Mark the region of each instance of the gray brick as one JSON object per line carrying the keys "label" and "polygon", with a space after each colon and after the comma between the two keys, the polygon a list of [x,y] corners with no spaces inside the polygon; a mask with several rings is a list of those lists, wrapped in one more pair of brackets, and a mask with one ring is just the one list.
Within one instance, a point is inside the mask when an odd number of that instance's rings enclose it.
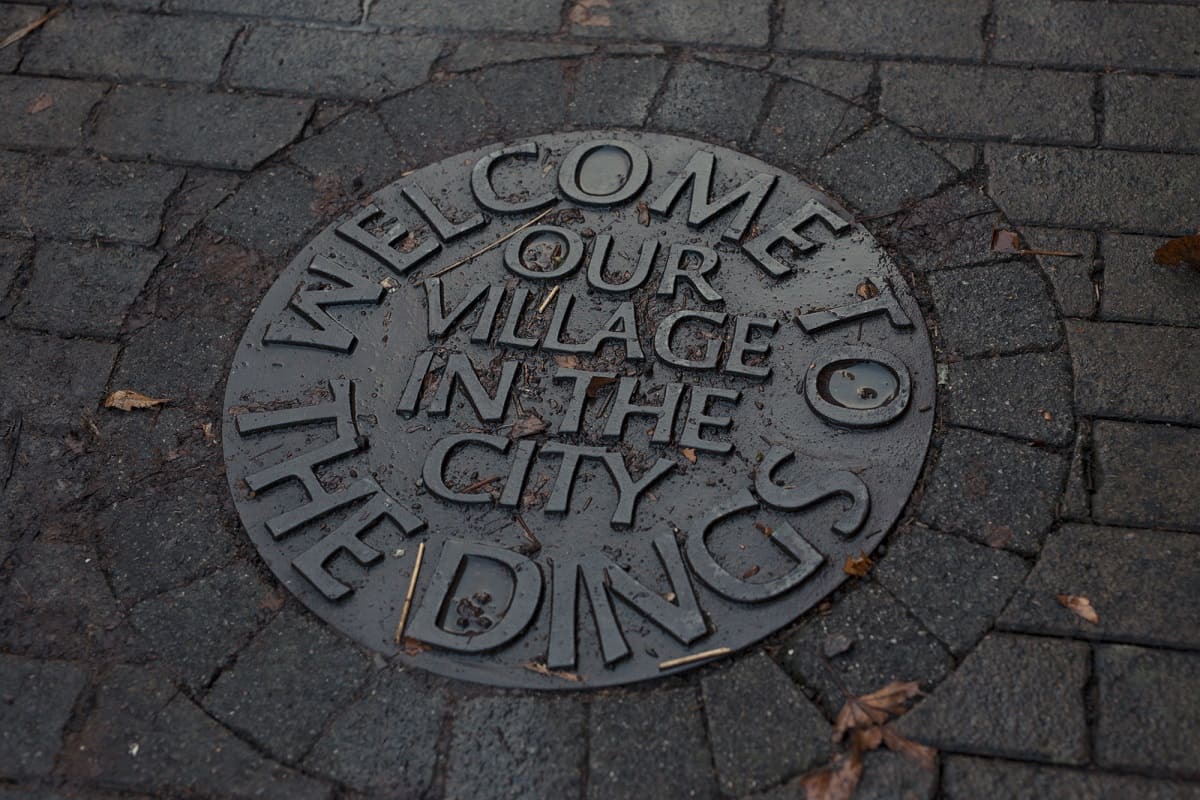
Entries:
{"label": "gray brick", "polygon": [[570,32],[578,36],[677,42],[688,44],[718,44],[724,46],[762,47],[768,44],[770,0],[746,0],[733,6],[719,0],[698,0],[685,4],[657,4],[628,0],[609,0],[603,4],[573,0],[567,13],[571,23]]}
{"label": "gray brick", "polygon": [[69,425],[76,422],[81,412],[96,410],[104,396],[104,387],[117,354],[117,346],[83,340],[64,340],[44,335],[10,330],[0,334],[0,362],[5,365],[4,374],[6,395],[21,408],[27,425]]}
{"label": "gray brick", "polygon": [[1022,226],[1020,231],[1025,248],[1080,254],[1076,257],[1037,255],[1036,259],[1054,288],[1055,297],[1063,314],[1069,317],[1088,317],[1094,313],[1096,305],[1096,289],[1092,279],[1096,254],[1096,237],[1092,232],[1027,226]]}
{"label": "gray brick", "polygon": [[350,113],[294,147],[288,156],[291,161],[318,179],[336,181],[341,193],[353,197],[368,191],[377,189],[395,179],[403,169],[403,159],[396,150],[390,134],[375,113],[368,111]]}
{"label": "gray brick", "polygon": [[1194,485],[1194,458],[1200,447],[1200,430],[1162,425],[1145,425],[1104,420],[1094,424],[1094,475],[1093,516],[1096,521],[1105,524],[1168,528],[1200,532],[1200,506],[1196,503]]}
{"label": "gray brick", "polygon": [[991,233],[1001,214],[991,199],[975,186],[959,182],[914,204],[892,218],[882,227],[876,224],[877,235],[889,241],[917,270],[924,271],[996,261],[1000,256],[990,250]]}
{"label": "gray brick", "polygon": [[0,151],[0,171],[6,178],[0,185],[0,231],[31,233],[57,238],[116,240],[148,245],[154,243],[159,234],[162,211],[168,197],[179,185],[183,174],[175,169],[153,165],[128,164],[64,158],[43,158]]}
{"label": "gray brick", "polygon": [[[846,701],[843,688],[855,694],[867,694],[895,680],[916,680],[928,689],[937,684],[952,668],[950,653],[898,601],[875,583],[864,582],[852,587],[837,599],[829,613],[813,615],[801,624],[794,634],[785,639],[778,655],[781,664],[831,718],[835,716]],[[845,651],[831,656],[824,655],[831,643],[843,639],[851,644]]]}
{"label": "gray brick", "polygon": [[870,115],[862,109],[819,90],[803,84],[789,82],[780,86],[771,99],[771,106],[754,142],[754,148],[775,163],[802,167],[824,154],[861,129]]}
{"label": "gray brick", "polygon": [[722,792],[739,795],[762,789],[785,778],[814,766],[825,759],[831,748],[828,722],[779,668],[765,655],[757,653],[741,657],[728,669],[706,675],[702,680],[703,697],[714,761]]}
{"label": "gray brick", "polygon": [[437,754],[436,750],[446,711],[446,698],[441,690],[431,687],[429,679],[418,671],[409,673],[385,668],[373,679],[368,691],[338,715],[305,759],[305,768],[329,776],[359,791],[385,790],[389,796],[419,797],[425,795],[432,781]]}
{"label": "gray brick", "polygon": [[[216,330],[212,320],[197,316],[159,319],[141,328],[129,338],[113,380],[115,386],[139,387],[139,391],[158,397],[164,397],[179,405],[200,404],[209,399],[223,380],[240,334]],[[187,353],[187,359],[180,359],[179,353]]]}
{"label": "gray brick", "polygon": [[1181,6],[1166,5],[1097,3],[1086,0],[997,0],[994,11],[996,29],[992,57],[997,63],[1026,63],[1068,66],[1195,70],[1200,66],[1200,41],[1197,37],[1194,10]]}
{"label": "gray brick", "polygon": [[37,661],[10,655],[0,655],[0,774],[7,778],[21,778],[47,775],[53,768],[62,742],[63,730],[70,716],[73,706],[86,681],[84,672],[67,662]]}
{"label": "gray brick", "polygon": [[918,64],[886,64],[881,69],[880,113],[908,127],[928,135],[951,138],[1001,138],[1014,141],[1047,141],[1067,143],[1088,143],[1094,140],[1094,117],[1091,105],[1093,82],[1091,75],[1022,69]]}
{"label": "gray brick", "polygon": [[1123,645],[1104,645],[1096,647],[1097,716],[1095,727],[1096,761],[1104,767],[1153,771],[1159,774],[1175,774],[1195,778],[1200,777],[1200,679],[1200,654],[1151,650]]}
{"label": "gray brick", "polygon": [[1200,156],[992,144],[984,148],[991,194],[1013,220],[1045,225],[1171,231],[1189,231],[1200,214]]}
{"label": "gray brick", "polygon": [[955,170],[945,161],[918,143],[911,135],[896,126],[885,123],[877,126],[841,145],[816,163],[813,168],[816,176],[827,186],[868,214],[877,214],[894,211],[931,194],[955,176]]}
{"label": "gray brick", "polygon": [[1025,562],[1017,555],[965,541],[960,537],[912,528],[894,537],[889,543],[886,555],[880,559],[874,571],[875,578],[897,597],[912,614],[955,653],[962,656],[992,627],[994,620],[1028,571]]}
{"label": "gray brick", "polygon": [[939,455],[919,510],[921,520],[942,531],[960,533],[975,541],[1027,553],[1037,552],[1042,536],[1052,523],[1067,466],[1065,458],[1046,450],[968,430],[952,429],[945,434]]}
{"label": "gray brick", "polygon": [[1153,254],[1166,240],[1156,237],[1121,235],[1104,235],[1101,241],[1104,263],[1103,293],[1101,300],[1100,316],[1104,319],[1179,325],[1200,326],[1200,303],[1195,302],[1200,279],[1196,272],[1185,268],[1171,268],[1154,262]]}
{"label": "gray brick", "polygon": [[[0,104],[8,111],[0,119],[0,145],[17,148],[69,150],[80,146],[82,141],[82,127],[92,108],[100,99],[107,88],[104,84],[46,78],[31,78],[15,76],[2,76],[0,80]],[[47,97],[51,104],[43,110],[37,112],[35,104],[44,104]]]}
{"label": "gray brick", "polygon": [[66,439],[66,425],[49,431],[39,427],[8,397],[0,400],[3,405],[5,443],[0,453],[10,459],[0,470],[0,477],[4,478],[4,502],[7,524],[0,527],[0,540],[27,539],[74,529],[80,519],[91,521],[91,513],[74,511],[88,505],[82,502],[103,486],[99,458],[86,447],[80,454],[78,441]]}
{"label": "gray brick", "polygon": [[306,614],[285,610],[240,653],[235,664],[221,673],[204,703],[209,712],[235,730],[240,731],[278,758],[292,763],[306,753],[321,734],[327,719],[346,705],[367,678],[368,662],[355,646],[342,639]]}
{"label": "gray brick", "polygon": [[499,7],[484,0],[468,0],[464,2],[446,3],[435,0],[379,0],[371,5],[370,22],[386,26],[492,32],[553,33],[560,27],[562,6],[557,0],[508,0]]}
{"label": "gray brick", "polygon": [[901,733],[947,751],[1073,764],[1083,764],[1088,758],[1084,689],[1088,676],[1088,647],[1085,643],[992,634],[982,640],[950,677],[928,698],[896,724]]}
{"label": "gray brick", "polygon": [[241,14],[276,18],[351,23],[358,22],[361,16],[361,0],[167,0],[166,9],[173,12],[211,12],[227,14]]}
{"label": "gray brick", "polygon": [[430,82],[405,95],[386,101],[378,106],[380,117],[395,139],[398,153],[407,168],[414,168],[495,140],[495,114],[472,79],[458,77],[450,80]]}
{"label": "gray brick", "polygon": [[1104,144],[1109,145],[1144,147],[1162,150],[1200,150],[1200,137],[1196,132],[1200,127],[1200,79],[1164,76],[1105,75],[1104,80]]}
{"label": "gray brick", "polygon": [[943,385],[944,415],[950,424],[1061,446],[1069,445],[1074,439],[1074,421],[1070,362],[1064,354],[1025,354],[1004,357],[963,361],[947,365]]}
{"label": "gray brick", "polygon": [[761,74],[710,63],[687,62],[676,65],[652,115],[652,126],[721,141],[748,141],[753,134],[758,113],[769,87],[769,79]]}
{"label": "gray brick", "polygon": [[264,25],[255,27],[239,45],[229,79],[232,85],[256,89],[276,90],[308,95],[373,100],[399,93],[423,83],[441,50],[440,42],[425,38],[418,39],[341,30],[282,27]]}
{"label": "gray brick", "polygon": [[221,203],[205,222],[206,227],[247,247],[265,253],[285,252],[297,246],[320,219],[319,194],[308,177],[291,168],[278,166],[257,172],[241,185],[235,194]]}
{"label": "gray brick", "polygon": [[775,46],[781,49],[884,55],[945,57],[977,60],[983,55],[982,24],[988,9],[987,0],[962,0],[949,4],[932,0],[863,0],[852,4],[828,0],[785,0],[781,31]]}
{"label": "gray brick", "polygon": [[937,331],[945,352],[964,357],[1006,353],[1033,347],[1052,347],[1061,340],[1060,325],[1039,269],[1023,263],[1013,262],[1002,264],[931,273],[929,283],[937,313]]}
{"label": "gray brick", "polygon": [[84,247],[58,242],[44,242],[38,248],[28,285],[24,288],[12,314],[11,321],[19,325],[67,335],[116,336],[129,308],[162,256],[152,251],[126,246],[98,246]]}
{"label": "gray brick", "polygon": [[295,139],[299,134],[312,108],[311,101],[176,89],[120,86],[105,102],[89,144],[98,151],[117,158],[145,159],[192,165],[249,170]]}
{"label": "gray brick", "polygon": [[[1001,617],[1003,626],[1024,631],[1129,642],[1153,646],[1200,647],[1200,607],[1194,602],[1198,586],[1194,565],[1200,560],[1200,537],[1188,534],[1071,525],[1050,534],[1034,568]],[[1084,621],[1057,603],[1057,594],[1081,595],[1089,598],[1099,617],[1098,625]]]}
{"label": "gray brick", "polygon": [[81,747],[67,751],[68,770],[74,775],[117,789],[160,792],[172,796],[204,793],[248,800],[268,796],[283,796],[300,800],[314,800],[331,797],[331,788],[268,760],[208,716],[162,675],[140,667],[116,666],[101,681],[93,706],[79,735]]}
{"label": "gray brick", "polygon": [[691,689],[654,690],[598,697],[591,707],[588,797],[594,800],[639,800],[644,797],[707,798],[716,796],[716,787],[697,693]]}
{"label": "gray brick", "polygon": [[667,73],[668,65],[664,59],[652,58],[610,58],[586,62],[581,68],[576,83],[569,116],[572,123],[585,127],[621,127],[638,128],[642,126],[649,112],[650,105]]}
{"label": "gray brick", "polygon": [[927,147],[943,157],[961,172],[965,172],[974,168],[978,162],[980,148],[974,142],[964,142],[925,139],[921,142]]}
{"label": "gray brick", "polygon": [[1136,798],[1140,800],[1197,800],[1200,796],[1200,787],[1164,780],[1155,780],[1134,776],[1116,775],[1065,768],[950,755],[944,762],[942,788],[946,800],[977,800],[981,798],[1041,797],[1056,800],[1094,800],[1098,798]]}
{"label": "gray brick", "polygon": [[482,696],[464,704],[455,716],[448,759],[445,792],[447,797],[524,798],[531,797],[579,798],[585,759],[585,708],[577,696]]}
{"label": "gray brick", "polygon": [[115,14],[105,11],[69,10],[45,24],[30,46],[21,66],[22,72],[80,77],[110,77],[120,80],[165,80],[209,83],[216,80],[224,57],[239,27],[237,23],[223,20],[132,14]]}
{"label": "gray brick", "polygon": [[[571,81],[569,73],[575,71],[572,64],[555,61],[543,61],[499,66],[479,73],[476,78],[479,94],[488,101],[494,110],[498,125],[504,136],[509,138],[545,132],[565,125],[571,99]],[[497,135],[493,129],[488,136],[489,141],[494,141]],[[413,113],[413,107],[409,106],[408,113]]]}
{"label": "gray brick", "polygon": [[846,99],[856,99],[865,96],[869,88],[874,67],[870,63],[814,58],[778,56],[771,61],[770,72],[809,84]]}
{"label": "gray brick", "polygon": [[565,58],[582,56],[595,52],[593,45],[541,40],[508,41],[504,40],[469,40],[458,45],[451,55],[440,62],[440,68],[452,72],[462,72],[471,71],[495,65],[543,59]]}
{"label": "gray brick", "polygon": [[[18,29],[32,22],[43,14],[47,10],[43,6],[6,3],[0,6],[0,29],[7,33]],[[0,73],[8,73],[16,69],[21,59],[23,43],[19,42],[0,51]]]}
{"label": "gray brick", "polygon": [[147,652],[194,693],[200,692],[251,637],[257,628],[268,589],[249,566],[240,564],[216,572],[180,589],[147,600],[130,609],[130,622],[144,640]]}
{"label": "gray brick", "polygon": [[1140,325],[1070,321],[1066,326],[1070,348],[1075,367],[1075,396],[1080,413],[1093,416],[1120,417],[1163,422],[1200,423],[1200,405],[1195,401],[1200,386],[1200,367],[1195,358],[1196,348],[1200,347],[1200,330]]}

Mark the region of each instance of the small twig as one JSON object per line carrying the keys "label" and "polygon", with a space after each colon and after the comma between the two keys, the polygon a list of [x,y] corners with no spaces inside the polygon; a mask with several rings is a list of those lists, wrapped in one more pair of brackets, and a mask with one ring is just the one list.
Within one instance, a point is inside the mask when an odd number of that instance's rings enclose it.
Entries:
{"label": "small twig", "polygon": [[1078,258],[1082,257],[1082,253],[1076,252],[1033,249],[1017,249],[1010,252],[1017,255],[1052,256]]}
{"label": "small twig", "polygon": [[680,666],[714,658],[732,653],[734,651],[729,647],[722,647],[660,662],[658,666],[659,670],[665,670]]}
{"label": "small twig", "polygon": [[559,291],[560,286],[555,284],[548,293],[538,308],[538,313],[540,314],[544,312],[548,306],[553,300]]}
{"label": "small twig", "polygon": [[468,486],[462,490],[465,493],[471,493],[479,489],[483,488],[496,481],[500,480],[501,476],[496,475],[478,481]]}
{"label": "small twig", "polygon": [[23,27],[18,29],[0,41],[0,50],[4,49],[24,38],[50,20],[64,11],[66,7],[64,4],[53,9],[34,20]]}
{"label": "small twig", "polygon": [[542,545],[538,539],[520,515],[514,515],[514,519],[522,529],[527,539],[529,540],[531,547],[527,555],[531,555],[541,550]]}
{"label": "small twig", "polygon": [[554,209],[551,207],[494,241],[434,273],[431,277],[439,277],[469,262],[480,255],[493,249],[525,229],[533,225],[542,219]]}
{"label": "small twig", "polygon": [[419,544],[410,581],[408,586],[394,640],[395,644],[400,645],[403,640],[403,634],[416,586],[425,548],[425,541]]}

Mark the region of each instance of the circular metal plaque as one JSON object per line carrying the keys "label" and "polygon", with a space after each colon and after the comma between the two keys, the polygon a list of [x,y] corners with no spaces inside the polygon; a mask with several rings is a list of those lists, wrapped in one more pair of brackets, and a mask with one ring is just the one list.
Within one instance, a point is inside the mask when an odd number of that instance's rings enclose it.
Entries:
{"label": "circular metal plaque", "polygon": [[239,346],[227,387],[224,444],[230,482],[244,526],[273,571],[316,615],[371,648],[439,673],[505,686],[580,688],[627,683],[687,669],[754,642],[790,623],[845,580],[845,559],[874,548],[901,512],[921,468],[931,430],[935,376],[928,336],[900,274],[868,233],[836,202],[798,179],[754,158],[705,143],[650,133],[584,132],[549,135],[469,152],[413,172],[375,194],[371,204],[326,229],[302,250],[265,297]]}

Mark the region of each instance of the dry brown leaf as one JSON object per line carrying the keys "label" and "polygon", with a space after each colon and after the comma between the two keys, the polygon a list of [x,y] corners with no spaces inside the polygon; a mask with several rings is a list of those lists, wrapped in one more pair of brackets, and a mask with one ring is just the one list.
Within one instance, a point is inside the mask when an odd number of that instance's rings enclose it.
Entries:
{"label": "dry brown leaf", "polygon": [[579,366],[579,360],[577,356],[571,355],[554,355],[554,360],[558,366],[562,368],[573,369]]}
{"label": "dry brown leaf", "polygon": [[937,749],[933,748],[908,739],[897,732],[888,724],[880,729],[883,743],[893,752],[906,756],[927,770],[933,770],[936,766]]}
{"label": "dry brown leaf", "polygon": [[1171,267],[1185,266],[1200,271],[1200,235],[1190,235],[1171,239],[1156,249],[1154,255],[1154,261],[1159,264]]}
{"label": "dry brown leaf", "polygon": [[551,669],[544,664],[536,662],[528,662],[523,665],[524,668],[531,671],[545,676],[558,678],[573,682],[581,682],[582,678],[576,673]]}
{"label": "dry brown leaf", "polygon": [[861,778],[863,770],[863,762],[862,753],[853,749],[850,753],[837,756],[832,767],[812,772],[800,779],[800,786],[804,791],[806,800],[850,800]]}
{"label": "dry brown leaf", "polygon": [[868,300],[879,296],[880,292],[877,286],[869,279],[864,279],[856,288],[856,296],[863,300]]}
{"label": "dry brown leaf", "polygon": [[569,19],[572,23],[587,26],[602,26],[606,27],[611,25],[611,19],[608,15],[595,13],[592,8],[610,8],[610,0],[578,0],[568,13]]}
{"label": "dry brown leaf", "polygon": [[1018,253],[1022,250],[1018,232],[1000,229],[994,229],[992,233],[991,242],[991,251],[999,253]]}
{"label": "dry brown leaf", "polygon": [[514,440],[533,435],[543,432],[547,427],[546,422],[539,416],[533,413],[529,413],[517,419],[512,426],[510,430],[509,437]]}
{"label": "dry brown leaf", "polygon": [[408,637],[404,637],[402,644],[403,649],[406,655],[415,656],[430,650],[431,646],[419,640]]}
{"label": "dry brown leaf", "polygon": [[771,536],[773,533],[773,529],[772,527],[761,522],[755,522],[754,527],[761,532],[764,536]]}
{"label": "dry brown leaf", "polygon": [[744,580],[748,579],[758,574],[761,570],[760,565],[754,565],[742,573],[741,578]]}
{"label": "dry brown leaf", "polygon": [[26,109],[26,113],[31,115],[40,113],[52,107],[55,102],[53,97],[47,93],[43,93],[34,99]]}
{"label": "dry brown leaf", "polygon": [[130,390],[117,390],[109,395],[105,400],[104,404],[105,408],[114,408],[124,411],[149,408],[163,405],[171,401],[165,398],[152,398],[138,392]]}
{"label": "dry brown leaf", "polygon": [[650,215],[649,208],[646,202],[642,201],[637,204],[636,208],[639,224],[647,227],[650,223]]}
{"label": "dry brown leaf", "polygon": [[49,20],[61,13],[67,7],[63,5],[51,10],[19,29],[10,34],[0,41],[0,50],[4,49],[24,38],[44,24]]}
{"label": "dry brown leaf", "polygon": [[1087,622],[1094,624],[1098,624],[1099,618],[1089,598],[1085,596],[1078,595],[1058,594],[1057,599],[1060,604]]}
{"label": "dry brown leaf", "polygon": [[697,463],[697,457],[696,452],[694,448],[682,448],[681,451],[683,456],[691,463]]}
{"label": "dry brown leaf", "polygon": [[890,717],[902,715],[907,709],[907,701],[921,694],[918,681],[902,682],[897,681],[869,694],[861,696],[849,696],[838,715],[833,732],[833,740],[838,743],[849,730],[884,724]]}
{"label": "dry brown leaf", "polygon": [[843,568],[845,573],[855,577],[865,577],[873,566],[874,562],[871,558],[861,551],[857,556],[848,556],[845,561]]}
{"label": "dry brown leaf", "polygon": [[590,380],[585,393],[588,399],[595,399],[599,390],[607,386],[616,382],[617,378],[613,377],[599,376],[594,376]]}

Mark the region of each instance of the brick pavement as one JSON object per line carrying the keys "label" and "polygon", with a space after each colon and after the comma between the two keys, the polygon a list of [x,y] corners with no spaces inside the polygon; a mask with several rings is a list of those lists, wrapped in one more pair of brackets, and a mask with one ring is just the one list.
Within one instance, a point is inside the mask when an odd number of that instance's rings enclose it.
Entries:
{"label": "brick pavement", "polygon": [[[378,0],[80,0],[0,56],[0,519],[0,798],[233,797],[803,796],[796,777],[828,757],[830,719],[842,702],[837,683],[864,692],[892,679],[918,680],[929,693],[901,728],[941,752],[933,775],[883,752],[870,755],[858,797],[1200,797],[1199,481],[1190,461],[1200,444],[1199,274],[1158,268],[1150,254],[1166,237],[1195,231],[1200,212],[1200,3],[1097,0],[759,0],[716,2],[507,0],[503,3]],[[485,143],[574,126],[667,130],[755,152],[840,196],[899,257],[925,309],[941,367],[936,441],[917,493],[873,572],[763,646],[686,676],[631,689],[556,697],[491,690],[440,679],[366,653],[317,621],[268,574],[239,527],[205,423],[216,422],[232,351],[259,297],[307,237],[405,170]],[[1080,251],[1082,258],[997,256],[986,247],[992,226],[1007,219],[1037,248]],[[161,412],[122,415],[99,407],[107,391],[124,386],[175,399]],[[36,3],[0,2],[0,34],[18,28],[46,10]],[[1055,602],[1057,592],[1090,596],[1101,622],[1083,623]],[[835,634],[855,642],[826,665],[816,655]]]}

